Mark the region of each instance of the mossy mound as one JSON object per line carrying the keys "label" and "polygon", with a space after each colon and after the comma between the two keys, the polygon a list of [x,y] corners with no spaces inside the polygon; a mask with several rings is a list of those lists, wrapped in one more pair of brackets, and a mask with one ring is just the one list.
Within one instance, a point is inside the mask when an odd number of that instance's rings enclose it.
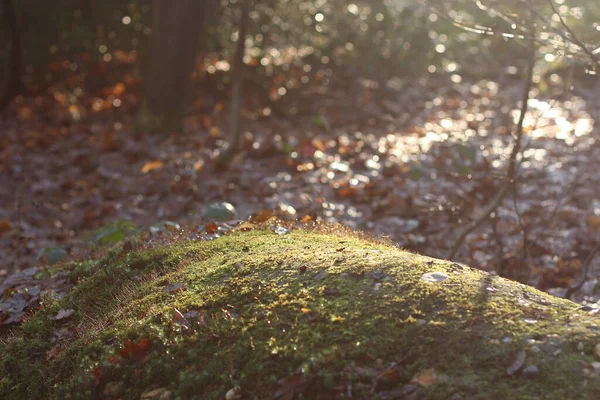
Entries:
{"label": "mossy mound", "polygon": [[254,230],[236,233],[211,241],[186,241],[151,249],[134,249],[130,242],[120,245],[100,260],[68,264],[62,271],[79,283],[62,299],[45,298],[41,309],[4,337],[0,349],[0,399],[139,398],[172,399],[385,399],[600,398],[600,377],[596,376],[594,350],[599,342],[598,319],[581,310],[577,304],[462,265],[412,254],[386,245],[346,235],[299,231],[284,234]]}

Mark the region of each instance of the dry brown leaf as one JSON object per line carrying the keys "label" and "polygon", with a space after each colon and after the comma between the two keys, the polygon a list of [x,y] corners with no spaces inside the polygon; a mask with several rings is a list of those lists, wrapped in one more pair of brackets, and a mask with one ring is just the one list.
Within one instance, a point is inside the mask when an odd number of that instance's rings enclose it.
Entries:
{"label": "dry brown leaf", "polygon": [[9,221],[5,220],[0,220],[0,234],[7,232],[12,230],[13,228],[12,224]]}
{"label": "dry brown leaf", "polygon": [[418,373],[413,377],[412,382],[420,385],[424,387],[426,387],[430,386],[435,383],[436,383],[437,379],[437,375],[434,369],[429,369]]}
{"label": "dry brown leaf", "polygon": [[595,345],[594,350],[594,355],[598,361],[599,359],[600,361],[600,343],[599,343]]}
{"label": "dry brown leaf", "polygon": [[164,164],[163,162],[159,160],[154,160],[156,161],[150,161],[145,164],[142,168],[141,170],[142,174],[146,174],[151,171],[153,170],[157,170],[163,168]]}

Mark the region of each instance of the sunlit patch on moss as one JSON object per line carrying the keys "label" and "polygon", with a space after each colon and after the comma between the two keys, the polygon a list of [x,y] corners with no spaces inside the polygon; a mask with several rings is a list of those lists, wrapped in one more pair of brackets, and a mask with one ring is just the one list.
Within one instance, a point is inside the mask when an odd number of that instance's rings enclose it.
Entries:
{"label": "sunlit patch on moss", "polygon": [[[410,390],[429,398],[446,398],[449,393],[465,398],[565,398],[600,394],[600,380],[590,367],[598,338],[598,319],[578,311],[576,304],[465,266],[411,254],[385,244],[362,239],[355,234],[330,228],[332,232],[296,230],[282,236],[265,229],[234,233],[212,241],[187,241],[124,253],[118,247],[97,261],[75,264],[68,267],[79,283],[62,299],[51,299],[1,343],[0,397],[10,399],[33,398],[139,398],[142,393],[159,389],[175,398],[221,399],[237,385],[247,398],[270,398],[275,394],[292,392],[296,397],[323,399],[347,396],[350,387],[355,398],[376,398],[395,391]],[[526,351],[526,364],[539,367],[539,376],[532,378],[506,372],[518,351]],[[76,313],[64,321],[48,319],[62,309],[74,309]],[[422,280],[423,273],[443,273],[444,281]]]}

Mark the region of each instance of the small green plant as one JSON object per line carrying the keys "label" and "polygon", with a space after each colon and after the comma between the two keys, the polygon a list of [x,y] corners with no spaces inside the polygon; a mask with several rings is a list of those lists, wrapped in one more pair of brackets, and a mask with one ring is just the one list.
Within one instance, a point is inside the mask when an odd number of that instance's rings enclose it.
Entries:
{"label": "small green plant", "polygon": [[40,261],[46,264],[52,265],[61,262],[68,254],[66,250],[62,248],[44,247],[38,253],[33,263]]}
{"label": "small green plant", "polygon": [[139,231],[137,225],[130,221],[115,221],[100,228],[86,238],[92,245],[101,246],[112,244],[120,241],[124,239],[128,236]]}

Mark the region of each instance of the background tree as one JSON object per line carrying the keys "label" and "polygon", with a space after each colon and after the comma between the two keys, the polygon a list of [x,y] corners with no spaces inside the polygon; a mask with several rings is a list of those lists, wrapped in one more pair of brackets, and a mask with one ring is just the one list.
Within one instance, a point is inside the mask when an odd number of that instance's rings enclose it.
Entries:
{"label": "background tree", "polygon": [[7,51],[5,57],[7,58],[5,75],[4,80],[6,83],[4,87],[0,87],[0,111],[2,111],[18,93],[21,85],[22,59],[21,36],[19,30],[15,9],[11,0],[3,0],[0,11],[2,16],[2,21],[8,31],[7,33],[10,37],[9,51]]}
{"label": "background tree", "polygon": [[154,130],[177,129],[181,128],[187,99],[187,90],[190,86],[190,76],[193,70],[195,58],[204,21],[203,14],[205,3],[192,0],[184,0],[174,3],[164,0],[154,0],[153,5],[153,21],[150,51],[150,62],[145,84],[146,102],[140,116],[140,124],[144,130]]}

